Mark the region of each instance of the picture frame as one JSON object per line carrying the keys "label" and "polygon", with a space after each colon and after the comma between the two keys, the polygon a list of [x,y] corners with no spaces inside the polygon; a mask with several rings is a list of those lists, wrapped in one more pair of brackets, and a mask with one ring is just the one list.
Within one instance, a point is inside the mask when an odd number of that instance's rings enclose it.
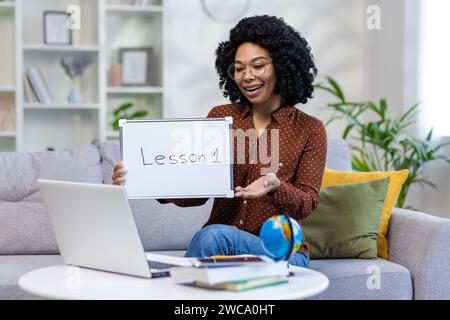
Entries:
{"label": "picture frame", "polygon": [[149,86],[151,82],[150,72],[151,66],[152,47],[138,47],[134,48],[119,48],[119,62],[121,65],[121,82],[122,86]]}
{"label": "picture frame", "polygon": [[72,32],[67,24],[70,14],[64,11],[59,11],[47,10],[49,11],[44,11],[43,15],[44,37],[44,43],[51,45],[72,45]]}

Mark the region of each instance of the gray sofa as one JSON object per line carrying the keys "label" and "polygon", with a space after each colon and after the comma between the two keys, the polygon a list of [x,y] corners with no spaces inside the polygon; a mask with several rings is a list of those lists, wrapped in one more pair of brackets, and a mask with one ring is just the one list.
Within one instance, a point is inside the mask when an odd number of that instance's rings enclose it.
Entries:
{"label": "gray sofa", "polygon": [[[62,263],[54,237],[36,183],[36,178],[41,178],[96,183],[111,183],[111,172],[119,154],[119,145],[115,142],[107,142],[97,146],[91,145],[60,151],[33,153],[0,153],[0,299],[35,299],[17,287],[18,278],[25,273],[35,269]],[[423,213],[395,208],[389,227],[390,260],[377,259],[371,260],[354,259],[312,260],[310,267],[325,274],[330,278],[330,288],[312,299],[450,299],[450,248],[450,220],[435,217]],[[145,249],[149,251],[162,251],[176,255],[182,254],[192,236],[208,218],[213,201],[211,199],[201,207],[179,208],[172,204],[161,205],[155,200],[132,201],[131,205]],[[350,170],[349,150],[345,141],[329,139],[327,166],[337,170]]]}

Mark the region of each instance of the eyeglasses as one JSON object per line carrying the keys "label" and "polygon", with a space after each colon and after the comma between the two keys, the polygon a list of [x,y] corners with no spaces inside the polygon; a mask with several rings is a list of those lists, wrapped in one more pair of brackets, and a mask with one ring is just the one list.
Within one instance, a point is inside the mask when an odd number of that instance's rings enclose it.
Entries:
{"label": "eyeglasses", "polygon": [[272,59],[258,58],[252,61],[251,61],[248,67],[240,63],[233,63],[229,66],[227,71],[230,78],[234,80],[240,80],[244,77],[247,67],[253,75],[258,77],[264,74],[267,68],[266,67],[267,65],[272,63]]}

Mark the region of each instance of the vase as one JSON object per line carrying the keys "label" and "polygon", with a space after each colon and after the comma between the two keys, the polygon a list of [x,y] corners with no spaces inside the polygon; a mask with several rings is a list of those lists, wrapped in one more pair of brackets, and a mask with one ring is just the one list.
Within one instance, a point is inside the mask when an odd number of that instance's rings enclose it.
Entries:
{"label": "vase", "polygon": [[79,88],[79,86],[78,82],[73,79],[72,82],[70,91],[67,98],[68,102],[72,104],[78,103],[82,103],[83,101],[83,97]]}

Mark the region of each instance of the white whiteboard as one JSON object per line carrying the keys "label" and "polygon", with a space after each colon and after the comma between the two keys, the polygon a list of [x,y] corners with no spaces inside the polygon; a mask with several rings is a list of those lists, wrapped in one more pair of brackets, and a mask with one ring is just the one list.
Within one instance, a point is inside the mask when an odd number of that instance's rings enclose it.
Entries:
{"label": "white whiteboard", "polygon": [[148,120],[119,120],[120,134],[121,158],[127,171],[126,178],[124,183],[129,199],[138,199],[153,198],[157,199],[170,198],[195,198],[226,197],[230,198],[234,197],[233,176],[233,144],[232,118],[176,119]]}

